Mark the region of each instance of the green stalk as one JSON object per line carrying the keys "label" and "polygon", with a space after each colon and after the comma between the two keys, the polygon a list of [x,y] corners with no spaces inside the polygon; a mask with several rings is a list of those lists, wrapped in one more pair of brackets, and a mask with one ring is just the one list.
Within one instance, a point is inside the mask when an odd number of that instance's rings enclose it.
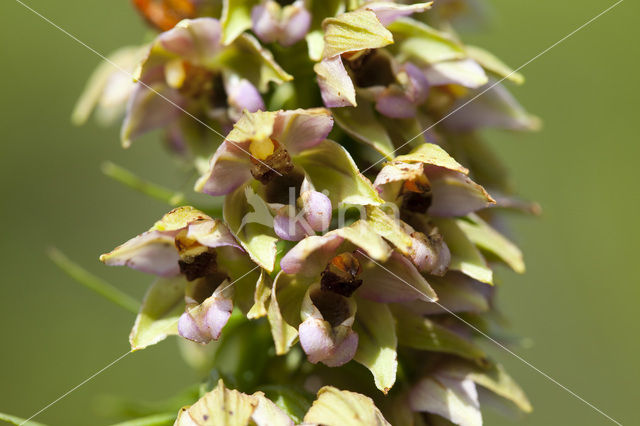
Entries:
{"label": "green stalk", "polygon": [[92,274],[71,260],[59,250],[56,248],[50,248],[46,251],[50,259],[64,272],[79,283],[123,308],[135,314],[139,312],[140,306],[139,302],[129,295],[123,292],[111,284]]}

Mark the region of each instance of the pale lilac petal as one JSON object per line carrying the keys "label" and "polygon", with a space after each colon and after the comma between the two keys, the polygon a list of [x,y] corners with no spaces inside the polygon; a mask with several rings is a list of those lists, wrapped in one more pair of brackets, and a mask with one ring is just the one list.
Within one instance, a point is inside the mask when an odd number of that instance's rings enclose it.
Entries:
{"label": "pale lilac petal", "polygon": [[225,140],[219,147],[211,160],[209,171],[198,180],[195,187],[196,191],[205,193],[214,196],[225,195],[232,192],[252,177],[250,172],[251,166],[250,158],[245,147],[247,144],[233,143]]}
{"label": "pale lilac petal", "polygon": [[451,259],[451,254],[449,249],[441,235],[437,234],[427,236],[423,233],[417,232],[411,233],[412,243],[410,258],[419,271],[439,276],[443,275],[447,272]]}
{"label": "pale lilac petal", "polygon": [[429,176],[433,196],[431,204],[427,212],[430,216],[447,217],[451,217],[464,216],[470,213],[493,205],[495,202],[487,192],[479,185],[475,183],[467,176],[461,173],[434,167],[428,167],[427,174]]}
{"label": "pale lilac petal", "polygon": [[407,95],[416,105],[422,104],[428,97],[430,85],[422,70],[412,63],[405,63],[401,69],[407,74],[409,80],[408,83]]}
{"label": "pale lilac petal", "polygon": [[279,41],[284,46],[290,46],[303,39],[309,30],[311,23],[311,14],[304,6],[304,1],[298,0],[289,6],[285,7],[284,15],[284,23]]}
{"label": "pale lilac petal", "polygon": [[307,276],[314,276],[319,275],[331,259],[335,256],[335,252],[344,239],[338,235],[332,234],[327,234],[323,236],[310,236],[305,238],[290,250],[281,260],[280,264],[282,271],[288,274],[295,274],[300,273]]}
{"label": "pale lilac petal", "polygon": [[441,278],[431,277],[429,281],[431,285],[437,293],[439,297],[439,304],[429,303],[417,303],[411,305],[411,309],[421,315],[431,315],[444,314],[448,311],[457,313],[464,312],[482,313],[488,311],[490,308],[489,296],[486,294],[488,289],[492,289],[493,287],[475,280],[461,273],[453,272],[449,272],[445,277]]}
{"label": "pale lilac petal", "polygon": [[339,55],[322,60],[314,66],[314,71],[316,72],[319,86],[324,105],[329,108],[349,106],[357,106],[354,85],[342,62],[340,55]]}
{"label": "pale lilac petal", "polygon": [[356,312],[356,304],[354,300],[329,291],[322,290],[319,284],[315,284],[307,290],[301,308],[301,316],[303,320],[299,327],[299,339],[303,349],[312,363],[322,362],[329,366],[340,366],[351,360],[355,354],[358,343],[358,335],[350,328],[353,324]]}
{"label": "pale lilac petal", "polygon": [[189,304],[185,313],[181,315],[178,325],[178,331],[181,336],[199,343],[207,343],[213,340],[217,340],[231,315],[233,308],[233,302],[224,292],[229,285],[228,281],[224,281],[216,291],[212,295],[199,305],[193,304]]}
{"label": "pale lilac petal", "polygon": [[332,207],[330,199],[327,196],[320,192],[312,190],[308,190],[301,193],[302,208],[307,222],[314,231],[321,232],[328,230],[332,215]]}
{"label": "pale lilac petal", "polygon": [[179,335],[189,340],[199,343],[206,343],[210,340],[206,334],[201,331],[198,326],[196,322],[188,312],[184,312],[180,317],[178,323],[178,331]]}
{"label": "pale lilac petal", "polygon": [[259,110],[265,110],[264,102],[257,88],[252,83],[245,79],[235,78],[230,78],[227,83],[225,88],[227,93],[227,100],[230,106],[238,112],[241,112],[246,109],[250,112],[255,112]]}
{"label": "pale lilac petal", "polygon": [[299,109],[279,112],[276,117],[274,125],[272,137],[285,146],[290,153],[294,155],[313,147],[325,140],[332,129],[333,125],[333,119],[329,111],[323,108],[315,108],[311,109]]}
{"label": "pale lilac petal", "polygon": [[433,301],[437,300],[437,295],[412,263],[406,257],[394,251],[388,261],[382,264],[371,261],[360,253],[355,254],[362,266],[362,271],[360,278],[363,282],[357,293],[362,297],[380,303],[397,303],[415,300]]}
{"label": "pale lilac petal", "polygon": [[413,411],[428,412],[442,416],[455,424],[467,426],[482,426],[482,420],[476,387],[474,382],[470,379],[459,380],[438,374],[434,374],[419,381],[411,390],[409,394],[409,403]]}
{"label": "pale lilac petal", "polygon": [[354,357],[358,347],[359,337],[357,333],[350,329],[349,328],[346,335],[342,340],[337,343],[333,352],[329,357],[325,358],[322,362],[329,367],[337,367],[343,365],[348,362]]}
{"label": "pale lilac petal", "polygon": [[423,12],[430,9],[432,2],[420,3],[409,5],[403,5],[388,1],[376,1],[366,4],[362,7],[375,13],[379,21],[385,26],[389,25],[399,18],[409,16],[415,13]]}
{"label": "pale lilac petal", "polygon": [[[231,299],[221,296],[214,296],[214,300],[207,308],[206,315],[204,319],[204,323],[212,340],[216,340],[219,338],[223,328],[226,324],[231,315],[233,308],[233,304]],[[228,285],[226,281],[222,285]]]}
{"label": "pale lilac petal", "polygon": [[198,221],[189,225],[188,228],[187,237],[195,240],[202,245],[212,248],[227,246],[235,247],[240,250],[243,250],[223,221],[217,220],[210,220]]}
{"label": "pale lilac petal", "polygon": [[327,322],[320,319],[310,317],[301,323],[298,329],[298,333],[301,346],[306,354],[309,361],[314,364],[331,356],[334,349],[334,343],[331,336],[331,328]]}
{"label": "pale lilac petal", "polygon": [[448,61],[436,63],[424,69],[424,73],[429,83],[433,86],[440,86],[444,85],[455,84],[470,88],[477,88],[483,86],[488,82],[488,78],[483,68],[478,63],[471,59],[463,59],[465,60]]}
{"label": "pale lilac petal", "polygon": [[289,241],[299,241],[308,235],[302,223],[295,216],[291,217],[285,213],[277,214],[274,218],[274,231],[279,238]]}
{"label": "pale lilac petal", "polygon": [[127,266],[133,269],[152,274],[166,277],[178,275],[180,271],[178,263],[179,259],[179,255],[174,243],[174,239],[177,231],[164,232],[156,231],[148,231],[128,241],[107,254],[103,254],[100,258],[101,261],[110,266]]}
{"label": "pale lilac petal", "polygon": [[386,116],[391,118],[404,119],[415,117],[416,111],[416,106],[405,94],[392,90],[386,90],[377,100],[375,107],[377,111]]}
{"label": "pale lilac petal", "polygon": [[[443,125],[452,130],[461,131],[469,131],[481,128],[497,128],[509,130],[537,130],[540,125],[539,119],[527,113],[512,95],[501,85],[496,85],[486,92],[487,85],[475,92],[470,93],[468,97],[459,99],[452,105],[451,111],[457,110],[456,114],[450,114],[447,119],[443,121]],[[467,102],[479,93],[484,93],[473,102]]]}
{"label": "pale lilac petal", "polygon": [[252,30],[263,43],[270,43],[275,41],[278,39],[281,30],[278,18],[279,8],[276,2],[269,2],[254,6],[251,12]]}
{"label": "pale lilac petal", "polygon": [[160,35],[158,39],[162,46],[167,50],[187,60],[197,63],[204,63],[218,52],[220,48],[221,31],[221,26],[218,20],[213,18],[199,18],[191,20],[185,20],[181,22],[172,29]]}
{"label": "pale lilac petal", "polygon": [[161,84],[151,85],[138,83],[135,88],[128,102],[125,118],[121,130],[121,138],[124,147],[129,147],[133,140],[148,132],[156,129],[163,128],[175,121],[180,115],[184,106],[185,101],[182,95],[176,90]]}

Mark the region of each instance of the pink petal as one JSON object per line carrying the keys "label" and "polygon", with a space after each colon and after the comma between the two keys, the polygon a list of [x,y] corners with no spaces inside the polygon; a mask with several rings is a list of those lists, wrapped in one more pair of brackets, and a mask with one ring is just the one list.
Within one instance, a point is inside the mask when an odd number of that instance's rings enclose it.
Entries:
{"label": "pink petal", "polygon": [[398,93],[391,90],[387,90],[378,98],[375,106],[377,111],[388,117],[402,119],[415,117],[416,111],[416,107],[412,101],[403,93]]}
{"label": "pink petal", "polygon": [[356,106],[355,92],[355,88],[351,79],[345,68],[340,56],[338,55],[333,57],[324,59],[313,67],[318,77],[318,81],[324,105],[329,108],[349,106]]}
{"label": "pink petal", "polygon": [[333,119],[329,111],[323,108],[315,108],[313,109],[300,109],[279,112],[275,120],[272,137],[285,146],[290,153],[297,154],[313,147],[325,140],[332,129],[333,125]]}
{"label": "pink petal", "polygon": [[250,170],[251,166],[250,157],[246,152],[249,144],[225,141],[219,147],[211,160],[209,172],[201,177],[196,184],[196,191],[202,192],[214,196],[225,195],[231,193],[245,182],[251,179],[251,174]]}
{"label": "pink petal", "polygon": [[409,16],[415,13],[419,13],[428,10],[431,6],[430,2],[410,5],[402,5],[387,1],[378,2],[374,1],[369,4],[365,4],[364,8],[375,13],[379,21],[385,26],[386,26],[392,23],[396,20],[403,17]]}
{"label": "pink petal", "polygon": [[308,235],[303,224],[295,217],[291,217],[285,213],[281,214],[277,214],[274,218],[274,231],[278,237],[284,240],[291,241],[299,241]]}
{"label": "pink petal", "polygon": [[241,112],[246,109],[250,112],[255,112],[259,110],[265,110],[264,102],[257,88],[252,83],[245,79],[232,78],[226,85],[227,99],[230,106],[238,112]]}
{"label": "pink petal", "polygon": [[310,226],[314,231],[321,232],[328,230],[332,215],[332,207],[330,199],[322,193],[314,190],[303,191],[300,197],[302,201],[305,218]]}
{"label": "pink petal", "polygon": [[304,8],[304,1],[298,0],[288,7],[297,9],[284,24],[280,39],[280,43],[284,46],[290,46],[303,39],[309,30],[311,23],[311,15],[309,11]]}
{"label": "pink petal", "polygon": [[479,185],[475,183],[467,176],[458,172],[450,171],[435,167],[428,167],[427,174],[430,178],[430,182],[433,195],[431,204],[427,212],[430,216],[449,217],[465,216],[469,213],[494,205],[496,203],[487,192]]}
{"label": "pink petal", "polygon": [[156,231],[148,231],[128,241],[107,254],[102,255],[100,259],[106,264],[112,266],[127,266],[133,269],[152,274],[166,277],[178,275],[180,271],[178,263],[179,255],[174,243],[174,239],[177,231],[166,232]]}
{"label": "pink petal", "polygon": [[263,43],[270,43],[277,40],[281,31],[278,18],[276,14],[279,10],[279,8],[269,7],[268,2],[254,6],[251,12],[252,30]]}
{"label": "pink petal", "polygon": [[183,58],[196,63],[203,63],[215,55],[220,50],[221,26],[218,20],[213,18],[200,18],[191,20],[185,20],[172,29],[162,34],[157,38],[165,49]]}
{"label": "pink petal", "polygon": [[429,82],[425,76],[423,71],[412,63],[405,63],[402,68],[406,73],[409,78],[408,97],[417,105],[421,104],[427,99],[429,92]]}
{"label": "pink petal", "polygon": [[349,329],[346,336],[338,343],[337,343],[333,352],[331,355],[322,361],[326,365],[330,367],[337,367],[343,365],[348,362],[354,357],[358,347],[359,337],[353,330]]}
{"label": "pink petal", "polygon": [[282,271],[288,274],[295,274],[300,273],[306,276],[315,276],[320,274],[324,269],[330,260],[335,256],[335,252],[344,239],[338,235],[332,234],[327,234],[323,236],[310,236],[305,238],[290,250],[281,260],[280,264]]}
{"label": "pink petal", "polygon": [[307,356],[310,363],[316,363],[330,357],[334,349],[334,343],[331,334],[331,328],[327,322],[322,320],[310,317],[301,323],[298,329],[300,343]]}

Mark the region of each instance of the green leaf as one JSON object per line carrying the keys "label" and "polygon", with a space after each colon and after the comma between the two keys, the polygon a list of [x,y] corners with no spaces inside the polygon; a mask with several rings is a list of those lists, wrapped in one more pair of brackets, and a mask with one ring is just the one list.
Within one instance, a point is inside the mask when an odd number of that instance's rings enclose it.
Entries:
{"label": "green leaf", "polygon": [[298,282],[294,277],[280,272],[275,279],[272,290],[268,312],[268,318],[276,350],[276,354],[282,355],[288,352],[295,342],[298,336],[297,328],[301,321],[300,316],[300,308],[308,286]]}
{"label": "green leaf", "polygon": [[524,76],[522,74],[515,72],[511,68],[490,52],[479,47],[466,45],[465,48],[470,58],[474,60],[484,68],[500,77],[505,78],[519,85],[523,84],[525,80]]}
{"label": "green leaf", "polygon": [[369,256],[374,259],[381,262],[387,261],[392,251],[386,242],[373,229],[366,221],[359,220],[350,225],[342,227],[330,232],[338,235],[345,239],[354,245],[352,249],[363,248]]}
{"label": "green leaf", "polygon": [[277,385],[267,385],[259,388],[259,390],[265,392],[266,396],[271,400],[290,417],[297,423],[295,424],[301,423],[312,402],[312,399],[307,397],[305,390],[297,389],[291,386]]}
{"label": "green leaf", "polygon": [[427,318],[424,318],[419,315],[397,306],[392,308],[393,314],[397,321],[397,325],[398,341],[400,345],[409,347],[420,350],[449,353],[480,362],[484,362],[486,356],[484,352],[471,342],[446,328]]}
{"label": "green leaf", "polygon": [[493,364],[488,368],[481,368],[475,365],[465,362],[460,361],[448,363],[442,370],[445,374],[460,378],[469,378],[478,385],[515,404],[522,412],[529,413],[533,411],[531,404],[522,389],[508,374],[500,364]]}
{"label": "green leaf", "polygon": [[351,108],[336,108],[332,110],[333,117],[338,125],[351,136],[359,141],[369,145],[387,159],[393,159],[394,146],[385,128],[376,118],[372,105],[364,100],[360,99],[357,107]]}
{"label": "green leaf", "polygon": [[294,162],[302,167],[317,191],[329,190],[328,196],[335,207],[341,204],[372,205],[378,205],[383,203],[370,181],[360,173],[355,163],[349,154],[341,145],[329,140],[325,141],[313,148],[305,151],[294,158]]}
{"label": "green leaf", "polygon": [[324,47],[324,37],[322,27],[322,22],[325,17],[330,17],[337,16],[345,11],[345,0],[311,0],[310,10],[312,18],[311,26],[305,38],[307,43],[309,58],[313,61],[320,61],[322,58],[322,54]]}
{"label": "green leaf", "polygon": [[396,380],[397,364],[397,339],[395,327],[395,321],[387,304],[383,304],[361,299],[357,303],[358,308],[355,322],[353,328],[358,334],[359,338],[358,347],[354,359],[369,369],[373,375],[376,387],[386,394],[394,384]]}
{"label": "green leaf", "polygon": [[424,143],[409,153],[409,154],[397,156],[394,161],[412,163],[423,163],[428,165],[432,165],[459,172],[464,174],[468,174],[468,170],[460,164],[443,149],[437,145],[429,143]]}
{"label": "green leaf", "polygon": [[324,44],[323,58],[329,58],[348,52],[355,52],[363,50],[379,48],[393,43],[393,36],[380,22],[374,13],[368,10],[357,10],[352,12],[344,13],[334,18],[328,18],[323,21],[324,35]]}
{"label": "green leaf", "polygon": [[3,413],[0,413],[0,420],[10,423],[14,425],[37,426],[45,426],[44,424],[37,422],[29,420],[28,421],[25,419],[7,414]]}
{"label": "green leaf", "polygon": [[408,18],[401,18],[387,26],[396,39],[396,44],[404,59],[417,59],[427,64],[431,64],[439,62],[466,58],[467,54],[462,45],[449,34],[439,31],[421,22]]}
{"label": "green leaf", "polygon": [[411,237],[400,225],[399,218],[397,218],[392,215],[388,214],[378,206],[366,206],[367,218],[367,223],[376,233],[389,241],[402,253],[406,255],[410,255],[413,242]]}
{"label": "green leaf", "polygon": [[293,76],[284,71],[275,60],[271,52],[263,47],[255,37],[245,33],[236,38],[232,44],[228,47],[216,58],[216,62],[222,66],[227,67],[252,82],[262,92],[268,91],[270,81],[278,84],[293,80]]}
{"label": "green leaf", "polygon": [[470,277],[487,284],[493,284],[493,272],[488,266],[484,258],[478,249],[462,230],[454,219],[434,219],[435,222],[451,252],[451,261],[449,269],[459,271]]}
{"label": "green leaf", "polygon": [[467,218],[455,220],[457,224],[470,240],[480,248],[496,256],[507,264],[517,273],[525,273],[525,266],[522,253],[518,247],[498,232],[476,214],[469,214]]}
{"label": "green leaf", "polygon": [[135,314],[139,312],[140,303],[132,297],[118,289],[118,288],[98,277],[92,274],[71,260],[56,248],[50,248],[47,253],[50,259],[62,270],[74,280],[93,291],[119,306]]}
{"label": "green leaf", "polygon": [[142,305],[129,338],[132,351],[143,349],[164,340],[167,336],[178,334],[177,326],[180,315],[184,312],[185,306],[184,302],[186,282],[183,275],[171,278],[162,278],[153,283],[145,295]]}
{"label": "green leaf", "polygon": [[156,414],[123,422],[111,425],[112,426],[169,426],[173,425],[176,418],[176,415],[173,413],[166,413],[162,414]]}
{"label": "green leaf", "polygon": [[252,28],[251,11],[254,6],[259,4],[259,0],[224,0],[221,19],[222,31],[222,40],[223,44],[227,45],[234,41],[236,38],[246,30]]}
{"label": "green leaf", "polygon": [[248,425],[254,412],[258,406],[258,401],[255,397],[241,393],[235,390],[226,389],[221,379],[217,387],[212,391],[205,395],[193,405],[189,408],[185,407],[181,409],[175,423],[176,426],[190,426],[196,424],[204,424],[232,426],[244,426]]}
{"label": "green leaf", "polygon": [[303,419],[305,423],[328,425],[353,426],[390,426],[374,403],[372,399],[368,397],[358,393],[347,391],[342,391],[330,386],[325,386],[319,390],[318,397]]}
{"label": "green leaf", "polygon": [[254,299],[254,304],[247,314],[247,318],[252,319],[257,319],[266,316],[268,312],[267,304],[271,295],[271,280],[268,274],[263,270],[261,270],[260,276],[255,288]]}
{"label": "green leaf", "polygon": [[226,196],[223,211],[224,219],[232,232],[247,252],[253,261],[269,272],[273,271],[277,252],[276,245],[278,239],[275,235],[271,226],[267,226],[268,221],[273,219],[264,201],[255,193],[250,183],[240,187],[232,193]]}

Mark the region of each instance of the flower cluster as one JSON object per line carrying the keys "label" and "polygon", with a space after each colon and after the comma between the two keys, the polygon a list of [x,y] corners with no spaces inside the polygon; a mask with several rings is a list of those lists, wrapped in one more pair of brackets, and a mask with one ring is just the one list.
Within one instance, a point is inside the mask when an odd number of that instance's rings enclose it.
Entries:
{"label": "flower cluster", "polygon": [[[469,5],[465,1],[407,4],[392,1],[300,0],[294,1],[135,0],[135,4],[148,22],[161,31],[150,44],[119,50],[111,59],[136,77],[132,82],[103,67],[96,72],[73,115],[81,123],[95,108],[100,118],[110,120],[123,114],[122,141],[125,146],[149,131],[163,129],[171,149],[201,173],[194,189],[222,202],[222,217],[202,206],[174,208],[145,232],[100,257],[107,265],[123,265],[158,277],[148,291],[130,337],[132,349],[142,349],[174,333],[201,346],[184,346],[201,353],[218,341],[214,351],[225,351],[226,340],[246,322],[248,339],[260,341],[264,327],[270,330],[269,348],[248,355],[260,369],[250,383],[227,372],[228,365],[212,365],[217,374],[246,393],[281,385],[296,393],[319,392],[317,401],[298,414],[279,396],[272,402],[261,391],[251,395],[229,390],[221,382],[194,405],[180,411],[176,424],[209,424],[207,418],[228,419],[218,424],[288,425],[298,421],[314,424],[482,424],[480,401],[500,398],[524,413],[532,408],[517,384],[477,344],[483,337],[502,338],[494,308],[493,265],[503,262],[517,272],[525,271],[521,251],[500,232],[502,210],[536,211],[536,205],[515,199],[503,168],[477,131],[487,127],[531,131],[540,125],[513,98],[499,80],[521,85],[523,78],[486,50],[462,44],[449,22]],[[364,384],[358,364],[369,370],[373,378]]]}

